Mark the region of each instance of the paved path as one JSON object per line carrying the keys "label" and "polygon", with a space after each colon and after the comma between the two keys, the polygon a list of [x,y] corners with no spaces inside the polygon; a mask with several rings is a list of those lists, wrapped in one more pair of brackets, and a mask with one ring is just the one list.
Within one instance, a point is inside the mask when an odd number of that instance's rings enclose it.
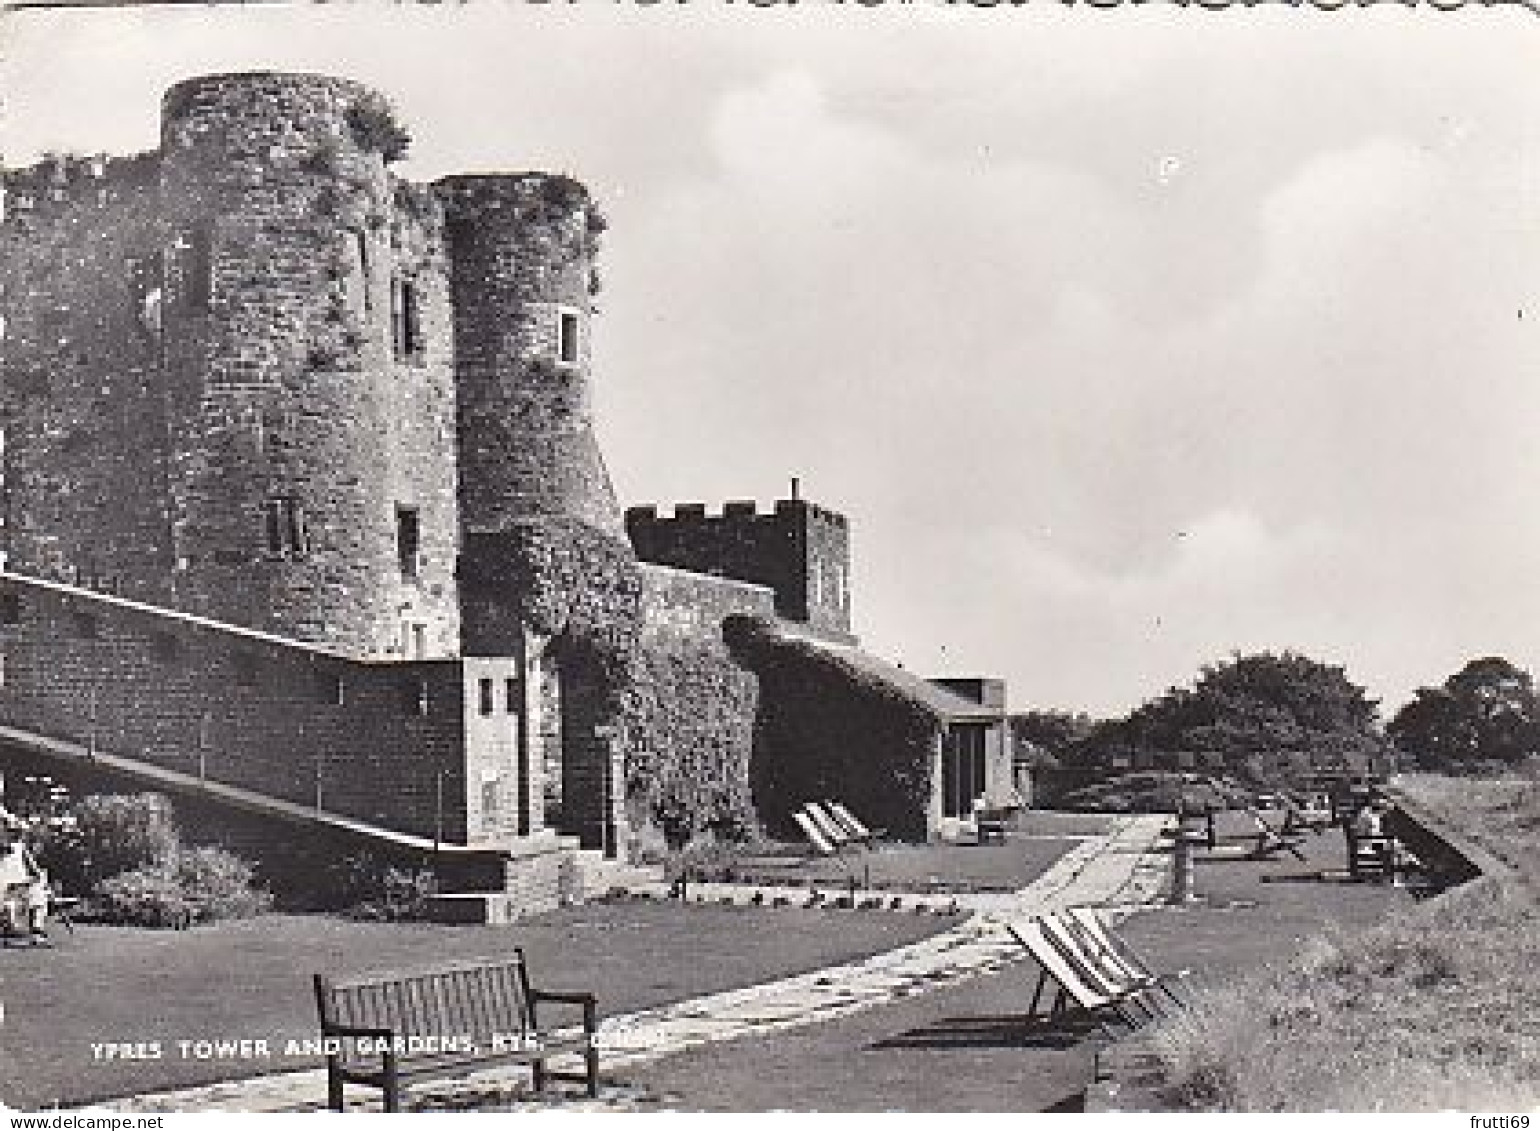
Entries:
{"label": "paved path", "polygon": [[[1120,818],[1106,836],[1083,841],[1026,887],[1016,892],[955,897],[959,908],[975,912],[966,921],[939,935],[866,959],[805,974],[601,1020],[598,1040],[606,1073],[703,1044],[819,1023],[1001,968],[1026,956],[1004,929],[1009,920],[1072,905],[1093,905],[1128,910],[1154,902],[1162,890],[1166,858],[1152,851],[1165,820],[1157,815]],[[309,1111],[323,1105],[326,1090],[324,1069],[259,1077],[124,1099],[103,1106],[136,1111]],[[501,1068],[414,1091],[413,1102],[436,1107],[465,1107],[488,1101],[506,1107],[528,1079],[524,1068]],[[598,1101],[564,1101],[566,1111],[592,1106],[612,1110],[645,1105],[631,1090],[610,1088]],[[708,885],[691,891],[711,898],[736,897],[758,889]]]}

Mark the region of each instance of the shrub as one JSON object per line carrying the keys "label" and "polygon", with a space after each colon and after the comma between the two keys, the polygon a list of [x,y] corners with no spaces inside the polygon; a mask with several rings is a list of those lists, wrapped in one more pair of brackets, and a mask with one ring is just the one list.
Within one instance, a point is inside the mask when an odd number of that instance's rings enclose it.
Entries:
{"label": "shrub", "polygon": [[177,877],[194,912],[194,921],[212,921],[255,916],[271,907],[271,894],[255,886],[252,864],[219,847],[200,847],[182,851],[177,860]]}
{"label": "shrub", "polygon": [[166,860],[123,872],[100,882],[94,890],[97,914],[106,922],[158,928],[187,926],[192,920],[191,909],[174,866]]}
{"label": "shrub", "polygon": [[1292,960],[1196,993],[1189,1009],[1152,1030],[1150,1040],[1163,1066],[1161,1089],[1167,1100],[1185,1108],[1236,1110],[1413,1110],[1531,1108],[1540,1097],[1540,1072],[1530,1051],[1529,1021],[1540,1002],[1532,972],[1540,956],[1534,904],[1511,889],[1484,878],[1395,916],[1363,934],[1333,934],[1312,939]]}
{"label": "shrub", "polygon": [[73,808],[74,828],[49,845],[45,864],[65,886],[87,891],[105,879],[173,857],[180,846],[171,805],[165,795],[145,793],[130,795],[92,795],[84,798]]}
{"label": "shrub", "polygon": [[399,122],[390,103],[381,96],[370,94],[359,99],[346,113],[346,122],[356,144],[363,149],[379,152],[388,164],[405,156],[410,146],[411,136]]}
{"label": "shrub", "polygon": [[180,926],[258,915],[270,906],[271,895],[253,887],[251,865],[221,848],[203,847],[184,851],[103,880],[94,889],[99,917],[108,922],[158,928]]}
{"label": "shrub", "polygon": [[438,891],[437,879],[431,868],[405,867],[385,862],[372,852],[364,850],[346,855],[332,870],[338,902],[346,906],[349,916],[368,921],[393,922],[427,919],[428,902]]}

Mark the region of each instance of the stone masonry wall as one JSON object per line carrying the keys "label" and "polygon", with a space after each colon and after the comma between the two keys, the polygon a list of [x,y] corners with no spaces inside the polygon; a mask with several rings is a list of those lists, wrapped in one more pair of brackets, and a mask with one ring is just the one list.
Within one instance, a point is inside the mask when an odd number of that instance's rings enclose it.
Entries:
{"label": "stone masonry wall", "polygon": [[218,781],[300,804],[320,807],[391,829],[464,843],[466,835],[463,680],[458,662],[373,663],[8,574],[0,580],[0,721],[43,735],[70,740],[195,775]]}
{"label": "stone masonry wall", "polygon": [[165,500],[171,448],[165,399],[160,385],[161,343],[155,320],[164,236],[159,211],[159,166],[155,154],[120,160],[63,158],[4,175],[8,206],[0,231],[0,357],[3,379],[4,547],[12,568],[55,580],[163,603],[172,600],[172,558]]}

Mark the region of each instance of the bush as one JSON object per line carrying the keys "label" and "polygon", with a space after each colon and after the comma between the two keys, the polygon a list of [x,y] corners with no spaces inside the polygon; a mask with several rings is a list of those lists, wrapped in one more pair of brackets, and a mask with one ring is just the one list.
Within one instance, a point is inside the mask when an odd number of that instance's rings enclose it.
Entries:
{"label": "bush", "polygon": [[221,848],[205,847],[190,849],[103,880],[95,888],[98,915],[107,922],[150,927],[183,927],[196,923],[254,916],[268,909],[272,896],[252,886],[252,865]]}
{"label": "bush", "polygon": [[405,156],[410,146],[411,136],[400,124],[390,103],[381,96],[370,94],[361,99],[346,111],[346,122],[356,144],[363,149],[379,152],[387,163],[397,161]]}
{"label": "bush", "polygon": [[347,906],[350,917],[369,921],[394,922],[427,919],[428,902],[438,891],[437,877],[430,868],[404,867],[387,863],[371,852],[364,850],[346,855],[333,869],[333,880],[339,901]]}
{"label": "bush", "polygon": [[187,926],[192,920],[191,908],[174,866],[168,862],[162,861],[131,870],[101,881],[95,888],[96,912],[106,922],[158,928]]}
{"label": "bush", "polygon": [[272,904],[271,894],[255,886],[252,864],[219,847],[200,847],[182,851],[177,860],[177,876],[198,922],[251,917],[267,910]]}
{"label": "bush", "polygon": [[180,845],[170,801],[161,794],[145,793],[132,795],[92,795],[84,798],[73,808],[74,828],[48,844],[45,865],[66,888],[88,891],[105,879],[174,857]]}

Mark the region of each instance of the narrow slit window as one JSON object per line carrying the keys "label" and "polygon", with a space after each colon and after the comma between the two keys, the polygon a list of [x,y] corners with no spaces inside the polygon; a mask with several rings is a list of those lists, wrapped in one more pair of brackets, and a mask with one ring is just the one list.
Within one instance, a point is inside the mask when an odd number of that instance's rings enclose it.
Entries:
{"label": "narrow slit window", "polygon": [[505,683],[505,709],[508,714],[515,714],[519,712],[522,695],[520,681],[514,678],[506,678]]}
{"label": "narrow slit window", "polygon": [[431,710],[431,700],[430,691],[427,681],[422,679],[407,680],[404,688],[407,711],[420,717],[427,717]]}
{"label": "narrow slit window", "polygon": [[303,504],[294,497],[280,496],[267,501],[264,510],[264,522],[267,547],[271,553],[299,557],[308,553],[309,547],[307,522]]}
{"label": "narrow slit window", "polygon": [[174,244],[174,253],[180,276],[181,290],[185,307],[192,311],[207,311],[211,306],[214,290],[212,236],[212,224],[204,220],[179,233]]}
{"label": "narrow slit window", "polygon": [[178,662],[182,656],[182,641],[170,632],[158,631],[152,634],[152,650],[156,659],[162,663],[170,664]]}
{"label": "narrow slit window", "polygon": [[259,669],[259,662],[256,656],[249,653],[238,653],[233,654],[231,661],[236,685],[245,688],[255,687],[258,681]]}
{"label": "narrow slit window", "polygon": [[352,229],[351,234],[354,247],[354,263],[355,273],[350,281],[351,304],[354,310],[360,310],[366,315],[372,311],[372,296],[370,283],[371,267],[367,232],[362,229]]}
{"label": "narrow slit window", "polygon": [[579,338],[580,324],[578,314],[570,310],[559,310],[558,315],[557,356],[560,363],[566,365],[576,365],[580,359]]}
{"label": "narrow slit window", "polygon": [[479,714],[486,717],[494,713],[494,681],[489,678],[480,678],[478,684],[479,702],[478,706]]}
{"label": "narrow slit window", "polygon": [[392,303],[391,318],[394,354],[398,360],[414,360],[422,354],[422,338],[418,287],[412,280],[397,278],[392,282]]}
{"label": "narrow slit window", "polygon": [[396,509],[396,526],[398,562],[402,576],[410,581],[416,579],[419,574],[420,540],[420,516],[418,508],[398,505]]}

